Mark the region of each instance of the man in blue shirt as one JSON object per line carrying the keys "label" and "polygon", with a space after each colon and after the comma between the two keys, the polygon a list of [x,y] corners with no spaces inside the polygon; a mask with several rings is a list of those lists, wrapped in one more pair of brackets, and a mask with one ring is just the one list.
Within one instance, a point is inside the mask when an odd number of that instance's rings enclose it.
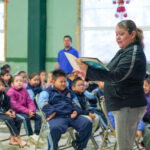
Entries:
{"label": "man in blue shirt", "polygon": [[70,53],[71,54],[75,56],[75,57],[79,57],[79,52],[71,46],[72,44],[72,37],[68,35],[64,36],[64,49],[60,50],[58,54],[56,65],[56,69],[60,69],[66,72],[67,74],[72,73],[73,69],[66,56],[64,52]]}

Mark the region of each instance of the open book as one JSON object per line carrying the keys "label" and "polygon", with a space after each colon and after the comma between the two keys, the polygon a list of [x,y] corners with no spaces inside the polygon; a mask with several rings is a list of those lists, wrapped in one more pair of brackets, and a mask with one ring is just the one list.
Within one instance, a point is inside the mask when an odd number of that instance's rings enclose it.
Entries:
{"label": "open book", "polygon": [[69,53],[64,52],[66,53],[65,54],[67,58],[74,70],[80,70],[76,62],[76,59],[80,60],[84,63],[91,67],[96,69],[105,70],[109,71],[109,70],[99,59],[90,57],[82,57],[78,58],[73,55]]}

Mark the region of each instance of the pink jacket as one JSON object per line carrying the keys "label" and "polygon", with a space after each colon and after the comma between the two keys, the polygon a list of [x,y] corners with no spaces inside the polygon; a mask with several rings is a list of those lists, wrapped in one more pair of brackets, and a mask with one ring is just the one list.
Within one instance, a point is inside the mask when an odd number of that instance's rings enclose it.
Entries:
{"label": "pink jacket", "polygon": [[8,97],[9,95],[11,99],[11,106],[13,110],[17,113],[19,113],[28,114],[29,112],[29,110],[33,110],[35,113],[36,109],[35,105],[32,99],[30,99],[30,97],[26,89],[25,88],[19,89],[19,90],[12,86],[11,89],[10,87],[7,93]]}

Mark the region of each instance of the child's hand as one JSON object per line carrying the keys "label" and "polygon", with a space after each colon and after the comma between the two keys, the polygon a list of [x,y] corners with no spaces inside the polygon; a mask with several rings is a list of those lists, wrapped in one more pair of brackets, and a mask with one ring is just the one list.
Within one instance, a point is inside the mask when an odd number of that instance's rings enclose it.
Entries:
{"label": "child's hand", "polygon": [[30,119],[31,118],[35,115],[35,112],[32,110],[29,110],[29,115],[28,113]]}
{"label": "child's hand", "polygon": [[91,113],[89,113],[89,117],[94,120],[95,118],[95,114]]}
{"label": "child's hand", "polygon": [[138,138],[141,138],[142,136],[142,131],[138,130],[137,129],[137,134]]}
{"label": "child's hand", "polygon": [[4,113],[9,116],[10,118],[12,114],[12,110],[8,110],[8,111]]}
{"label": "child's hand", "polygon": [[71,113],[71,117],[72,119],[76,118],[78,113],[76,112],[78,111],[73,111],[72,115]]}
{"label": "child's hand", "polygon": [[57,112],[53,112],[50,116],[46,118],[47,121],[50,120],[55,117],[56,113]]}
{"label": "child's hand", "polygon": [[16,118],[16,113],[13,111],[11,111],[11,118]]}

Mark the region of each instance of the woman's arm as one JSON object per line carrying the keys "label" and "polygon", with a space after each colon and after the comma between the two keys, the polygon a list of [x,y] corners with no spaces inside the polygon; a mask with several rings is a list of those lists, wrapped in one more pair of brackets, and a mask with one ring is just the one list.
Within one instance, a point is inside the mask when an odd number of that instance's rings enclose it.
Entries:
{"label": "woman's arm", "polygon": [[[126,52],[126,53],[124,52],[120,58],[119,63],[118,63],[116,68],[115,69],[110,71],[106,71],[98,69],[91,68],[89,67],[87,71],[86,78],[87,78],[94,81],[94,80],[97,81],[97,80],[104,81],[110,81],[117,82],[122,81],[129,77],[133,71],[133,69],[135,65],[139,61],[140,61],[140,58],[136,58],[136,53],[137,47],[135,47],[133,51],[131,50]],[[138,61],[137,61],[135,60],[139,60]]]}

